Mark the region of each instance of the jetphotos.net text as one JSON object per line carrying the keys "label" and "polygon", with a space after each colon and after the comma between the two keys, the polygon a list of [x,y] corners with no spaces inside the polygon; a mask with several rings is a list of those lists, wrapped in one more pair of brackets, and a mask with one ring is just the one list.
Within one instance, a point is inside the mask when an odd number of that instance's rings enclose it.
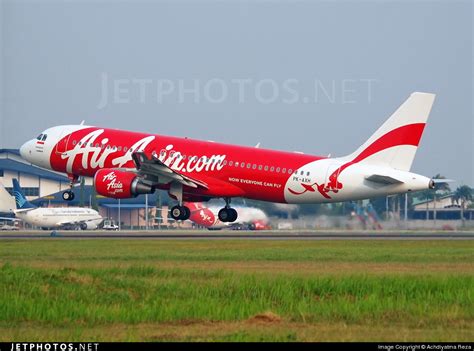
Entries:
{"label": "jetphotos.net text", "polygon": [[371,78],[347,79],[309,79],[301,80],[293,78],[281,79],[262,78],[264,79],[242,78],[224,79],[220,78],[202,79],[159,79],[114,77],[106,73],[101,73],[99,78],[100,94],[97,106],[100,110],[112,104],[145,104],[149,103],[162,104],[221,104],[231,102],[242,104],[249,103],[272,104],[337,104],[372,103],[373,95],[378,80]]}

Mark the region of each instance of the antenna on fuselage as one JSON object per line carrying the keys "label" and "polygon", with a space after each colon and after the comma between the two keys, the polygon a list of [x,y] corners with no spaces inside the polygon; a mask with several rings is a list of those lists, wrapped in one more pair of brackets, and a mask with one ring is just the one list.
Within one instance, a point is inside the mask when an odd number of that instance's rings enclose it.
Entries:
{"label": "antenna on fuselage", "polygon": [[86,120],[82,120],[80,124],[80,125],[84,125],[85,121]]}

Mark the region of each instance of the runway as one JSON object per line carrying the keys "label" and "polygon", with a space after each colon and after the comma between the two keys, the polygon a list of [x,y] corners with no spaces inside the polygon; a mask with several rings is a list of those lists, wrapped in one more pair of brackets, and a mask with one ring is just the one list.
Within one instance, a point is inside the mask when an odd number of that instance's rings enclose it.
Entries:
{"label": "runway", "polygon": [[474,240],[474,232],[470,232],[452,231],[448,232],[434,231],[393,231],[379,232],[357,231],[261,231],[257,232],[253,231],[222,231],[216,232],[212,231],[192,230],[154,231],[130,231],[125,230],[118,232],[96,231],[58,231],[55,233],[48,231],[24,231],[0,232],[0,239],[50,239],[67,240],[78,239],[82,240],[87,239],[139,239],[168,240],[222,240],[229,239],[262,240]]}

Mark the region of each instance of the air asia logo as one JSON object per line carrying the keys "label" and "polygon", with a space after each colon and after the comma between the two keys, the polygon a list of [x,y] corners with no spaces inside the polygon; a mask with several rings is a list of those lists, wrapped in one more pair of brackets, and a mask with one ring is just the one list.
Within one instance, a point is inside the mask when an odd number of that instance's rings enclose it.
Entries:
{"label": "air asia logo", "polygon": [[160,151],[160,153],[157,157],[162,162],[173,170],[180,172],[195,172],[221,170],[224,166],[224,161],[227,155],[211,155],[210,157],[202,156],[201,157],[189,155],[187,157],[180,152],[173,149],[173,145],[171,144],[166,146],[166,148]]}
{"label": "air asia logo", "polygon": [[200,214],[201,219],[203,222],[207,222],[211,225],[214,224],[214,219],[215,221],[213,214],[212,216],[206,213],[207,212],[203,209],[199,211],[199,216]]}
{"label": "air asia logo", "polygon": [[409,145],[417,147],[424,129],[426,123],[415,123],[398,127],[384,134],[374,141],[364,149],[351,161],[344,164],[332,173],[327,184],[319,184],[315,183],[311,185],[305,184],[301,184],[305,190],[298,192],[291,189],[287,189],[294,195],[300,195],[309,192],[319,191],[324,198],[331,199],[329,193],[331,192],[336,193],[343,188],[343,184],[338,181],[338,178],[344,169],[365,159],[377,153],[393,147],[404,145]]}
{"label": "air asia logo", "polygon": [[[70,150],[61,155],[61,159],[67,159],[66,170],[69,173],[73,173],[73,165],[76,158],[82,156],[82,169],[95,168],[104,168],[106,160],[108,159],[110,155],[117,152],[118,150],[116,146],[112,147],[105,145],[109,142],[109,138],[103,138],[99,143],[98,137],[104,133],[104,129],[98,129],[86,135]],[[121,156],[115,158],[111,161],[113,166],[120,167],[124,166],[128,162],[132,160],[132,152],[142,152],[155,138],[155,136],[148,136],[137,141]],[[89,156],[92,155],[89,162]]]}
{"label": "air asia logo", "polygon": [[[132,145],[123,153],[116,146],[108,147],[109,139],[107,138],[98,139],[104,133],[104,129],[99,129],[91,132],[84,136],[75,144],[74,148],[62,154],[61,158],[67,160],[66,168],[66,172],[73,173],[73,167],[76,157],[82,157],[82,169],[97,168],[105,168],[106,161],[116,153],[120,153],[121,155],[111,159],[111,166],[120,168],[132,160],[132,154],[135,152],[143,152],[155,138],[155,136],[148,136],[139,140]],[[157,155],[155,154],[158,159],[173,170],[184,172],[195,172],[221,170],[224,166],[224,161],[227,155],[212,155],[209,157],[204,156],[188,155],[187,157],[180,152],[173,149],[174,145],[170,144]]]}
{"label": "air asia logo", "polygon": [[107,190],[110,194],[115,194],[124,192],[123,187],[123,183],[117,180],[117,176],[116,176],[115,172],[112,171],[104,176],[103,177],[102,181],[106,184]]}
{"label": "air asia logo", "polygon": [[343,188],[343,184],[337,180],[341,172],[350,165],[352,164],[352,161],[338,168],[330,175],[329,180],[326,184],[319,184],[316,182],[312,184],[308,184],[300,183],[303,188],[303,190],[299,192],[289,188],[288,189],[289,192],[295,195],[301,195],[307,192],[313,192],[318,191],[323,197],[327,199],[331,199],[330,192],[337,193]]}

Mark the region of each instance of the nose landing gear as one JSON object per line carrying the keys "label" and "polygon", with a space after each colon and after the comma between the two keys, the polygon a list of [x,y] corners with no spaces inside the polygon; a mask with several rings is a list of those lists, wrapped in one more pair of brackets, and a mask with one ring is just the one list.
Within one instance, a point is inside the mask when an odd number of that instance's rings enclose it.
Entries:
{"label": "nose landing gear", "polygon": [[71,190],[67,190],[62,193],[62,196],[63,200],[68,201],[72,201],[74,199],[75,195],[73,191]]}
{"label": "nose landing gear", "polygon": [[68,201],[72,201],[75,197],[75,195],[72,189],[74,185],[79,183],[79,176],[72,174],[68,174],[68,178],[70,179],[70,189],[63,192],[62,195],[63,200]]}

